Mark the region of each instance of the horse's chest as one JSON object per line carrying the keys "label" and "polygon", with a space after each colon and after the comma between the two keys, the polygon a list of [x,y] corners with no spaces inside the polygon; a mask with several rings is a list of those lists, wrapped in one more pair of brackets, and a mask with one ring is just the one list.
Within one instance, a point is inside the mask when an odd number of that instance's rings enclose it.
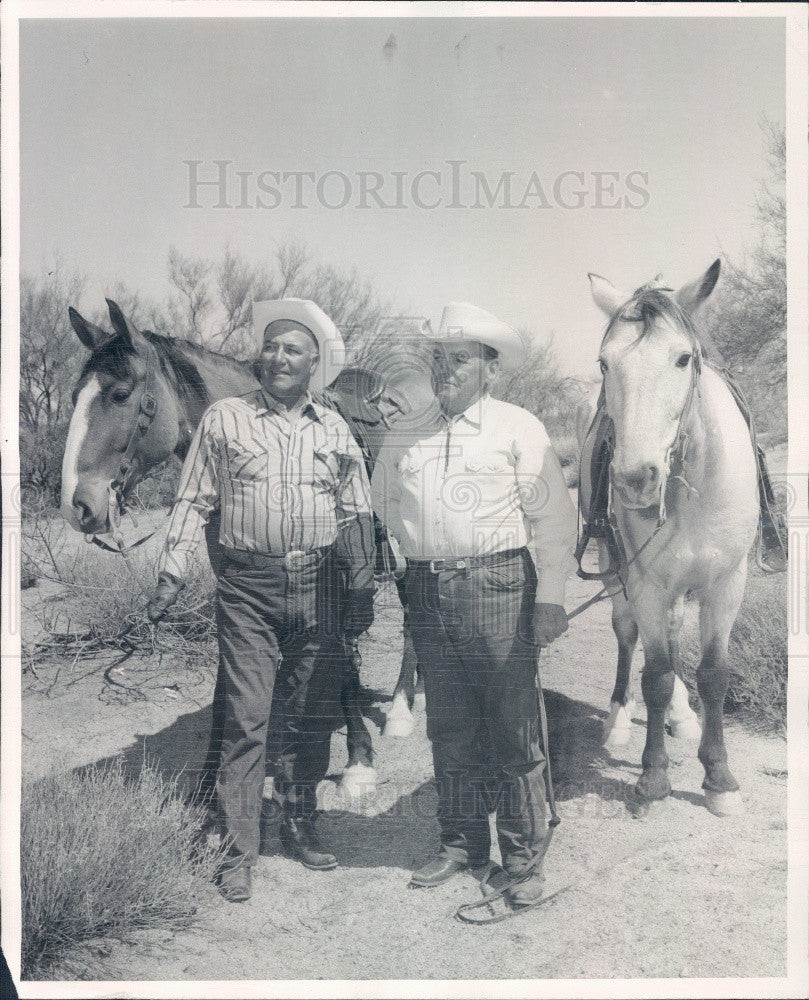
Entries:
{"label": "horse's chest", "polygon": [[691,525],[687,530],[675,533],[669,546],[663,572],[670,589],[682,592],[708,587],[718,579],[730,573],[738,564],[747,549],[744,540],[733,538],[727,527],[711,518],[707,518],[702,522]]}

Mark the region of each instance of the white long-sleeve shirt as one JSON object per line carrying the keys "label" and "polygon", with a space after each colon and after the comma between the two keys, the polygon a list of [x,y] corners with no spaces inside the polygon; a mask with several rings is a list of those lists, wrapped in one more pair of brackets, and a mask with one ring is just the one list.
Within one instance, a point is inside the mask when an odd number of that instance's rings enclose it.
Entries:
{"label": "white long-sleeve shirt", "polygon": [[565,580],[575,571],[576,514],[565,484],[561,468],[543,424],[526,409],[485,396],[458,417],[446,419],[414,441],[397,439],[396,427],[389,433],[378,456],[371,483],[373,509],[395,537],[406,557],[417,559],[458,558],[529,546],[538,571],[537,603],[564,604]]}

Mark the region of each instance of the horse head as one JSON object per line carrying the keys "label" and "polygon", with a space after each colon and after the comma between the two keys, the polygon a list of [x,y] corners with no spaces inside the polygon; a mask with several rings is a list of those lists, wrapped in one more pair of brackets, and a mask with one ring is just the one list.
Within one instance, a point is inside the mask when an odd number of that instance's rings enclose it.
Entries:
{"label": "horse head", "polygon": [[139,331],[114,302],[107,300],[113,333],[85,320],[73,307],[69,311],[70,321],[81,342],[91,353],[84,366],[73,392],[74,411],[70,423],[63,461],[61,507],[63,516],[77,530],[89,534],[111,530],[108,515],[111,483],[119,484],[124,498],[148,469],[170,456],[177,446],[180,432],[180,416],[176,395],[171,389],[160,361],[156,335]]}
{"label": "horse head", "polygon": [[603,400],[615,430],[615,449],[611,467],[612,482],[625,508],[644,509],[661,503],[672,458],[682,439],[700,373],[702,350],[693,317],[714,289],[721,268],[719,259],[700,278],[676,291],[647,285],[630,295],[620,293],[605,277],[589,274],[594,301],[610,319],[601,343],[599,362],[603,377]]}
{"label": "horse head", "polygon": [[429,429],[434,429],[440,408],[433,381],[433,345],[420,331],[420,327],[412,329],[412,324],[391,322],[390,328],[383,328],[381,346],[372,351],[367,364],[376,377],[381,380],[383,387],[376,403],[384,418],[374,426],[371,436],[376,450],[389,433],[400,440],[418,438]]}

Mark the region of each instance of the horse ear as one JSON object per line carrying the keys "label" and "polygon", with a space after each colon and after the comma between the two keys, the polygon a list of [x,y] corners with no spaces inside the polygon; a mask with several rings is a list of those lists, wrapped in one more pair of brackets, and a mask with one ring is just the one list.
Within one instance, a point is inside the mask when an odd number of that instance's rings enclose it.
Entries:
{"label": "horse ear", "polygon": [[627,301],[628,296],[622,294],[606,279],[599,275],[592,273],[588,273],[593,298],[598,307],[611,319],[619,309]]}
{"label": "horse ear", "polygon": [[113,300],[106,299],[113,328],[117,336],[123,339],[129,348],[133,351],[137,350],[136,345],[138,339],[142,336],[135,326],[129,321],[120,308]]}
{"label": "horse ear", "polygon": [[70,322],[81,342],[86,348],[92,351],[111,338],[109,333],[81,316],[73,307],[69,307],[68,310]]}
{"label": "horse ear", "polygon": [[704,274],[694,281],[685,285],[675,293],[675,298],[678,303],[685,311],[690,312],[697,308],[713,291],[719,277],[721,266],[721,260],[717,258]]}

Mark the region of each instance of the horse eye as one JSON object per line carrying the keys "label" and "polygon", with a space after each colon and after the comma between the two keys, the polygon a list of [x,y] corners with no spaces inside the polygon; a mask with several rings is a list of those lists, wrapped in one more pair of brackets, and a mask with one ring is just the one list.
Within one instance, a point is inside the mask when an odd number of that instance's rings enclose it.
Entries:
{"label": "horse eye", "polygon": [[607,364],[603,359],[599,358],[598,362],[602,374],[606,374],[608,368]]}
{"label": "horse eye", "polygon": [[693,356],[689,353],[685,353],[679,357],[676,363],[676,367],[683,369],[687,367]]}
{"label": "horse eye", "polygon": [[121,404],[127,401],[131,394],[131,390],[125,389],[116,389],[111,395],[112,400],[114,403]]}

